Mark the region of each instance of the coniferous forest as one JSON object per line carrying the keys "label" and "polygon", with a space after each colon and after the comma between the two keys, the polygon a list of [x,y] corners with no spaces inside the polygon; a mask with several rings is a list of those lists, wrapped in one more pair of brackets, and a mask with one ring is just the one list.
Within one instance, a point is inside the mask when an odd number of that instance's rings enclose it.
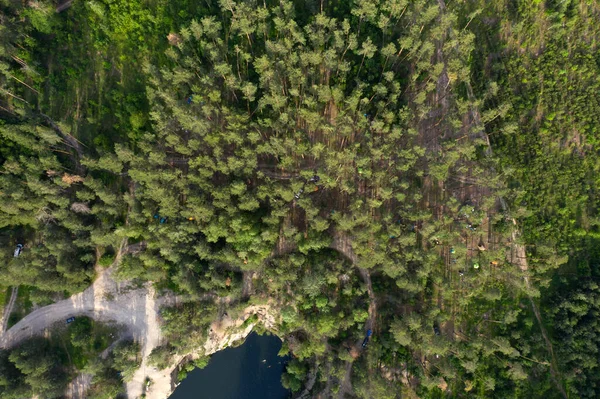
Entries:
{"label": "coniferous forest", "polygon": [[291,359],[281,380],[294,398],[599,398],[600,392],[600,1],[591,0],[0,0],[0,307],[0,398],[61,398],[79,385],[87,398],[159,398],[160,383],[149,370],[174,370],[175,378],[207,363],[216,325],[228,322],[280,337]]}

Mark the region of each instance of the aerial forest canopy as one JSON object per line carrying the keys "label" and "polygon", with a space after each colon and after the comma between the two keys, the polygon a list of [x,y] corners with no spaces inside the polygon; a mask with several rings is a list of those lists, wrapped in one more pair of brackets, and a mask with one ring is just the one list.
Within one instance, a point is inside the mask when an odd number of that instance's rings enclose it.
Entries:
{"label": "aerial forest canopy", "polygon": [[[458,0],[205,0],[76,0],[72,2],[0,0],[0,290],[25,286],[30,304],[41,307],[81,292],[108,270],[117,281],[153,285],[158,295],[173,293],[186,301],[160,311],[164,344],[153,351],[150,361],[164,369],[176,354],[191,353],[205,341],[210,323],[227,305],[233,314],[250,305],[267,305],[277,313],[276,333],[292,356],[282,383],[296,395],[368,398],[422,397],[533,398],[597,398],[600,394],[600,272],[599,163],[600,137],[600,3],[595,0]],[[35,341],[1,355],[0,399],[34,394],[58,398],[68,379],[83,370],[72,364],[60,366],[60,381],[45,389],[25,366],[27,345],[51,346]],[[374,332],[367,348],[356,347],[368,329]],[[92,389],[99,397],[106,381],[99,378]]]}

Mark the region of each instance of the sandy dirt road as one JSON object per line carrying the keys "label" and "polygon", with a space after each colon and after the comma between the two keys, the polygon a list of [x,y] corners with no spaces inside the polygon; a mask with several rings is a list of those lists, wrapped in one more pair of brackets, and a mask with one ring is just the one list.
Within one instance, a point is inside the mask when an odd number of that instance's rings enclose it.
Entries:
{"label": "sandy dirt road", "polygon": [[57,323],[65,323],[67,318],[74,316],[88,316],[103,322],[113,322],[125,325],[133,338],[140,339],[147,329],[146,314],[147,288],[120,287],[110,278],[111,271],[107,270],[86,290],[69,298],[38,309],[26,316],[1,336],[0,341],[0,347],[11,347],[16,345],[21,341],[35,335],[39,335]]}
{"label": "sandy dirt road", "polygon": [[[41,335],[55,325],[65,323],[68,317],[87,316],[99,321],[124,325],[122,338],[129,337],[140,343],[144,360],[141,366],[127,385],[128,398],[138,398],[143,392],[146,377],[151,378],[154,382],[147,393],[147,398],[165,398],[169,395],[171,387],[170,376],[146,366],[146,359],[153,348],[160,344],[161,335],[158,317],[159,306],[173,302],[176,297],[168,296],[155,299],[155,292],[149,284],[139,288],[117,283],[112,279],[112,269],[106,269],[88,289],[69,298],[36,310],[25,317],[0,337],[0,347],[8,348],[16,345],[23,340],[36,335]],[[90,382],[89,378],[78,377],[74,382],[75,388],[70,386],[72,397],[80,397]]]}

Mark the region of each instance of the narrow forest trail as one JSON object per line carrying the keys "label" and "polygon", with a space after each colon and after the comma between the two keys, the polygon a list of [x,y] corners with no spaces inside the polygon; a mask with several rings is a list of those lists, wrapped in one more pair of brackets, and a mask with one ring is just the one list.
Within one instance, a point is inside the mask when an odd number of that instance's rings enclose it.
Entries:
{"label": "narrow forest trail", "polygon": [[[313,368],[314,371],[310,373],[309,377],[306,384],[305,385],[302,393],[298,395],[297,399],[307,399],[311,398],[311,390],[312,390],[317,379],[317,373],[315,369]],[[328,379],[328,384],[330,380],[331,379]],[[328,389],[326,389],[326,392],[328,392]]]}
{"label": "narrow forest trail", "polygon": [[529,299],[535,316],[547,349],[551,357],[550,362],[550,369],[552,378],[564,399],[569,398],[561,382],[562,380],[558,367],[558,363],[553,350],[553,346],[549,338],[538,307],[533,297],[529,292],[531,289],[528,273],[528,264],[526,254],[525,246],[521,244],[518,244],[518,233],[516,220],[513,217],[512,221],[515,228],[511,235],[511,249],[509,254],[511,263],[517,265],[523,273],[523,278],[528,292],[527,293]]}
{"label": "narrow forest trail", "polygon": [[[330,248],[335,249],[349,259],[354,267],[358,270],[367,288],[369,300],[368,313],[369,317],[365,324],[365,330],[376,330],[377,301],[372,287],[372,283],[369,271],[370,270],[358,267],[358,258],[353,249],[350,238],[344,234],[336,231]],[[343,399],[347,393],[352,394],[351,371],[352,371],[353,361],[347,361],[345,368],[345,373],[338,392],[338,399]],[[357,344],[357,351],[361,351],[360,344]]]}
{"label": "narrow forest trail", "polygon": [[351,261],[352,265],[358,270],[367,288],[369,299],[369,304],[368,311],[369,317],[365,326],[365,330],[369,329],[376,330],[377,301],[373,289],[369,270],[358,267],[358,259],[352,247],[351,239],[346,235],[337,231],[333,233],[334,238],[330,246],[330,248],[334,249],[342,254]]}
{"label": "narrow forest trail", "polygon": [[93,376],[89,374],[78,374],[75,378],[67,387],[65,394],[65,399],[85,399],[88,389],[91,385]]}
{"label": "narrow forest trail", "polygon": [[377,310],[376,298],[372,286],[371,277],[369,271],[366,269],[358,268],[359,272],[361,275],[367,287],[369,299],[369,305],[368,310],[369,318],[365,327],[372,330],[375,329],[376,324]]}
{"label": "narrow forest trail", "polygon": [[243,271],[242,293],[241,294],[242,299],[246,299],[250,297],[253,291],[253,280],[255,273],[254,271]]}
{"label": "narrow forest trail", "polygon": [[13,287],[11,291],[11,295],[8,303],[4,309],[2,316],[1,324],[0,329],[0,337],[2,337],[6,331],[9,319],[15,305],[18,294],[18,285],[17,287]]}
{"label": "narrow forest trail", "polygon": [[73,2],[73,0],[68,0],[61,3],[56,6],[56,12],[59,13],[71,7]]}
{"label": "narrow forest trail", "polygon": [[351,372],[353,364],[353,361],[346,362],[344,378],[340,386],[338,393],[338,399],[344,399],[346,396],[346,394],[352,394],[353,391],[351,381]]}

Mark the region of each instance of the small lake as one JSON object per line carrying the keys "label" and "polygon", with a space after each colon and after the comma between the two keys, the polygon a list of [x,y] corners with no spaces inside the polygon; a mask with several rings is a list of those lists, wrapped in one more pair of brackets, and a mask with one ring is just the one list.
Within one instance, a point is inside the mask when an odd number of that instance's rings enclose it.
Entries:
{"label": "small lake", "polygon": [[281,385],[281,376],[289,357],[283,358],[277,356],[282,344],[281,340],[271,335],[260,336],[252,332],[247,338],[244,344],[236,348],[228,348],[213,355],[207,367],[203,369],[195,369],[189,373],[168,399],[287,399],[291,393]]}

